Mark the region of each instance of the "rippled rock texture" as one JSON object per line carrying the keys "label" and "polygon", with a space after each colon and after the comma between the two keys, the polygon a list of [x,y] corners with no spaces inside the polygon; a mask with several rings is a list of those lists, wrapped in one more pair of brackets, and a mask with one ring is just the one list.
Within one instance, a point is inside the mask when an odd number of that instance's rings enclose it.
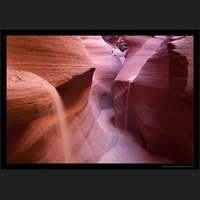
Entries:
{"label": "rippled rock texture", "polygon": [[[101,123],[102,118],[98,118],[103,108],[112,106],[111,85],[122,65],[120,60],[116,55],[117,52],[113,55],[113,48],[104,41],[101,36],[83,36],[85,37],[71,36],[8,36],[8,51],[7,55],[8,71],[8,79],[17,81],[8,81],[8,94],[7,98],[8,114],[8,130],[7,157],[9,162],[43,163],[87,162],[97,162],[116,140],[114,134],[105,129]],[[58,126],[58,117],[56,114],[50,88],[54,87],[61,98],[64,107],[64,111],[67,127],[66,133],[68,141],[62,142],[62,137],[59,133]],[[63,146],[70,146],[70,161],[65,158],[65,154]],[[45,81],[45,86],[42,85]],[[93,77],[94,71],[96,72]]]}
{"label": "rippled rock texture", "polygon": [[[64,156],[62,140],[57,127],[58,121],[58,117],[54,108],[55,100],[52,96],[52,87],[60,95],[64,105],[65,117],[71,117],[83,110],[88,101],[88,97],[94,71],[92,62],[84,46],[81,41],[80,37],[74,36],[9,36],[7,40],[7,61],[8,77],[7,100],[8,113],[7,150],[7,156],[8,162],[66,162]],[[69,130],[70,126],[67,127],[66,134],[74,134]],[[72,142],[67,141],[66,145]]]}
{"label": "rippled rock texture", "polygon": [[26,36],[8,36],[7,43],[7,63],[10,69],[21,70],[25,70],[36,74],[42,77],[52,84],[52,85],[57,87],[65,83],[70,80],[75,76],[79,75],[89,70],[92,66],[91,60],[88,57],[87,51],[81,41],[80,37],[76,36]]}

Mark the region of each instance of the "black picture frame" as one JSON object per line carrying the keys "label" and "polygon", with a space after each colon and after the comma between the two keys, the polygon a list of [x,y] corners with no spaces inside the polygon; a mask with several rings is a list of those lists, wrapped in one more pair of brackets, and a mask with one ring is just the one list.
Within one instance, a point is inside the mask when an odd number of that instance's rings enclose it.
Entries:
{"label": "black picture frame", "polygon": [[[1,148],[1,168],[4,169],[198,169],[199,167],[199,30],[190,29],[184,30],[183,29],[179,30],[52,30],[38,30],[24,30],[11,29],[7,30],[1,30],[1,89]],[[132,164],[134,163],[126,164],[121,163],[119,164],[96,164],[98,163],[90,164],[85,164],[81,163],[71,164],[72,163],[66,164],[10,164],[6,163],[6,110],[6,92],[7,88],[6,81],[6,65],[7,67],[6,58],[6,37],[10,35],[193,35],[194,39],[194,163],[190,165],[164,164]]]}

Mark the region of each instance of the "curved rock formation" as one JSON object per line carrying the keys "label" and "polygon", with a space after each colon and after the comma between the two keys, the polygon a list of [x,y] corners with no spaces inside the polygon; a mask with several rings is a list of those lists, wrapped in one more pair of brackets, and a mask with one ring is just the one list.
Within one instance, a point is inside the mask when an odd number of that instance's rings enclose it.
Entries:
{"label": "curved rock formation", "polygon": [[[98,110],[99,114],[103,106],[111,104],[111,85],[119,70],[121,65],[120,61],[112,53],[112,47],[105,43],[99,35],[91,40],[84,39],[84,46],[79,37],[58,37],[54,36],[50,37],[31,36],[21,37],[15,36],[8,38],[8,67],[9,71],[14,70],[23,75],[25,80],[30,80],[30,84],[25,82],[21,83],[21,88],[16,84],[9,84],[8,90],[9,92],[8,101],[9,123],[11,123],[8,129],[7,139],[7,158],[9,163],[66,163],[65,155],[63,151],[63,143],[62,138],[57,127],[58,119],[56,113],[48,110],[49,106],[50,96],[45,100],[45,88],[41,96],[40,91],[42,88],[39,80],[48,82],[55,86],[63,101],[67,127],[66,133],[68,140],[64,142],[66,146],[70,144],[71,157],[69,162],[97,162],[102,156],[112,145],[116,138],[102,126],[101,120],[98,120],[98,114],[93,110]],[[13,106],[16,106],[16,111],[21,106],[20,102],[25,105],[20,113],[12,111]],[[93,80],[92,90],[90,91],[94,70],[91,66],[95,67],[97,72]],[[22,100],[20,101],[18,97],[13,92],[13,87],[17,90]],[[91,42],[91,46],[86,45],[87,42]],[[29,116],[23,120],[22,116]],[[31,101],[26,97],[30,95]],[[9,77],[14,78],[12,73]],[[48,112],[44,112],[46,107]],[[90,100],[88,98],[90,92]],[[110,95],[108,98],[104,96]],[[20,71],[25,69],[25,72]],[[14,101],[14,104],[9,103]]]}
{"label": "curved rock formation", "polygon": [[[8,94],[7,98],[8,116],[7,143],[7,159],[9,163],[33,163],[66,162],[64,146],[67,148],[74,142],[64,140],[58,129],[59,119],[58,115],[52,107],[56,105],[58,91],[64,103],[65,117],[76,116],[78,112],[82,111],[88,102],[88,97],[94,71],[91,60],[83,44],[78,36],[8,36],[7,45],[8,83]],[[69,127],[66,127],[66,134],[67,140],[70,140],[70,134],[77,134],[73,132],[69,132]],[[52,99],[52,90],[56,91],[53,86],[57,88],[57,92],[54,93]]]}
{"label": "curved rock formation", "polygon": [[80,75],[92,68],[92,63],[84,46],[81,41],[79,36],[7,36],[7,63],[10,69],[23,70],[34,73],[42,77],[49,82],[54,86],[57,87],[67,82],[77,75]]}
{"label": "curved rock formation", "polygon": [[[115,49],[111,46],[106,43],[101,36],[81,36],[82,41],[89,53],[96,69],[94,74],[92,87],[91,90],[91,96],[92,100],[96,105],[97,110],[99,111],[105,108],[112,107],[112,103],[111,86],[113,81],[122,67],[122,64],[117,53],[120,54],[120,52],[115,51]],[[121,53],[120,57],[123,57],[123,54]]]}
{"label": "curved rock formation", "polygon": [[[79,147],[74,149],[73,156],[80,162],[84,160],[84,162],[96,163],[112,146],[116,140],[116,135],[108,130],[105,129],[103,120],[101,116],[101,111],[106,108],[112,107],[112,101],[111,86],[114,79],[121,68],[122,64],[118,57],[113,54],[113,47],[109,45],[103,40],[101,36],[80,36],[94,64],[95,70],[92,84],[89,97],[89,102],[85,109],[75,116],[76,120],[72,120],[72,130],[79,134],[73,135],[74,139],[72,140],[77,144],[73,145]],[[85,132],[81,131],[85,128]]]}
{"label": "curved rock formation", "polygon": [[[127,58],[137,52],[144,44],[145,42],[151,38],[151,36],[122,36],[122,40],[123,38],[128,44],[128,51],[129,53],[127,54]],[[127,62],[131,62],[127,59],[126,60]]]}
{"label": "curved rock formation", "polygon": [[113,85],[114,106],[116,118],[115,122],[117,126],[137,133],[143,140],[143,146],[148,150],[155,154],[170,157],[178,163],[184,164],[193,162],[193,103],[192,98],[193,94],[192,87],[192,61],[193,43],[190,37],[187,37],[170,43],[169,40],[168,41],[161,37],[157,38],[148,39],[142,47],[135,53],[128,52],[128,59],[124,67],[117,77]]}
{"label": "curved rock formation", "polygon": [[[32,73],[23,71],[12,70],[8,70],[7,81],[8,86],[7,93],[7,99],[8,115],[7,117],[8,121],[7,125],[8,129],[7,138],[7,162],[28,162],[26,163],[38,162],[42,157],[43,161],[47,154],[48,158],[46,161],[61,159],[62,162],[65,162],[65,153],[64,151],[65,147],[69,146],[66,141],[61,134],[63,130],[58,129],[62,127],[54,127],[52,134],[46,134],[46,132],[40,130],[45,130],[49,125],[49,121],[46,116],[55,114],[55,117],[59,118],[60,116],[58,112],[62,112],[62,110],[56,105],[60,105],[59,97],[55,89],[52,85],[42,78]],[[54,155],[58,155],[53,160],[51,153]],[[63,120],[61,119],[57,119],[57,120]],[[55,123],[59,125],[58,122]],[[52,147],[54,148],[52,152]],[[46,152],[43,150],[46,149]],[[53,147],[57,146],[57,148]]]}
{"label": "curved rock formation", "polygon": [[25,71],[9,70],[7,72],[7,116],[8,124],[7,122],[8,127],[25,123],[47,114],[53,110],[51,108],[52,104],[52,100],[49,93],[47,89],[49,83],[40,77],[34,74]]}
{"label": "curved rock formation", "polygon": [[[114,127],[112,120],[114,116],[111,92],[111,88],[114,80],[117,75],[122,68],[122,63],[120,59],[124,54],[117,51],[115,52],[116,49],[104,42],[100,36],[83,36],[82,39],[93,61],[96,68],[94,75],[92,87],[91,88],[89,104],[92,105],[94,113],[89,112],[89,105],[86,113],[82,112],[80,115],[80,119],[77,123],[76,119],[74,122],[79,124],[78,125],[86,129],[85,123],[90,124],[91,129],[88,126],[88,132],[85,136],[85,142],[79,147],[77,155],[82,155],[87,152],[88,157],[84,162],[113,163],[173,163],[172,160],[161,157],[157,157],[146,151],[142,146],[140,139],[137,135],[130,135],[130,133]],[[84,137],[81,133],[76,135],[77,139],[73,141],[83,141],[80,136]],[[92,122],[91,118],[96,118],[95,123]],[[83,158],[85,156],[79,156],[79,158]],[[84,122],[80,121],[84,118]],[[139,40],[140,44],[141,40]]]}

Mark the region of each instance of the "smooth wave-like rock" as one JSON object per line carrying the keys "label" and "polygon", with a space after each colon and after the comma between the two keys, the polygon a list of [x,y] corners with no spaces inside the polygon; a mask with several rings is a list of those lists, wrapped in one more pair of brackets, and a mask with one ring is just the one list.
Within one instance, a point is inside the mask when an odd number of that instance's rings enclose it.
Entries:
{"label": "smooth wave-like rock", "polygon": [[[33,91],[39,92],[42,88],[35,87],[40,83],[37,78],[39,73],[43,79],[56,87],[58,93],[61,97],[63,102],[67,129],[66,128],[67,140],[63,142],[66,146],[70,146],[70,162],[79,163],[97,162],[110,147],[115,140],[114,133],[111,133],[102,126],[102,119],[97,117],[95,110],[96,108],[96,100],[102,104],[109,104],[106,99],[101,100],[101,95],[104,97],[104,93],[111,95],[111,84],[118,72],[121,65],[120,61],[112,54],[112,47],[105,43],[99,35],[96,39],[101,42],[95,40],[91,41],[93,46],[97,45],[98,52],[88,50],[87,52],[84,46],[76,52],[71,51],[70,45],[66,47],[68,49],[59,49],[60,55],[51,53],[52,49],[48,49],[48,44],[44,45],[47,39],[34,38],[34,39],[29,47],[28,42],[26,46],[22,46],[23,41],[17,41],[17,50],[12,49],[19,57],[22,65],[18,65],[15,59],[11,55],[8,59],[16,64],[7,65],[9,69],[25,70],[25,79],[31,78],[30,83],[34,90],[31,89],[28,84],[22,87],[30,96],[33,92],[33,102],[34,108],[30,109],[30,113],[22,109],[21,112],[11,116],[11,120],[17,121],[8,128],[7,158],[9,163],[65,163],[66,161],[63,149],[63,143],[62,138],[57,127],[59,120],[55,112],[48,112],[44,115],[37,115],[31,118],[27,117],[26,121],[22,121],[19,115],[26,116],[25,114],[32,116],[36,113],[45,110],[40,107],[36,106],[38,102],[48,107],[48,100],[42,99],[34,95]],[[81,69],[69,79],[62,80],[62,75],[70,74],[74,67],[79,70],[79,62],[88,67],[86,72]],[[44,66],[39,66],[35,57],[38,53],[39,59],[44,59],[44,55],[47,57],[55,56],[55,60],[45,61],[48,62],[44,72]],[[99,87],[103,90],[98,90],[96,79],[93,79],[94,67],[100,71],[94,75],[102,77],[101,83],[104,84],[104,80],[106,80],[104,87]],[[71,67],[66,66],[66,70],[61,68],[58,62],[62,58],[66,60],[69,66],[71,61]],[[26,47],[31,48],[33,58],[31,55],[19,54],[20,51],[25,51]],[[21,92],[21,97],[26,109],[26,104],[31,105],[23,92]],[[96,98],[91,98],[91,88],[92,78],[94,81],[92,87],[92,93],[99,93],[100,95]],[[51,68],[53,64],[59,68],[54,73],[55,68]],[[56,47],[57,43],[54,41],[49,42]],[[39,50],[35,47],[41,45],[42,42],[42,49]],[[9,112],[14,106],[9,104]],[[65,39],[71,41],[71,37],[64,37]],[[37,74],[29,77],[30,72]],[[10,97],[14,98],[15,94],[11,93]],[[14,102],[19,105],[17,97]],[[83,44],[79,39],[79,47]],[[85,63],[92,63],[92,67]],[[102,76],[101,72],[101,67],[104,72]],[[80,55],[85,57],[82,61]],[[31,62],[29,65],[24,61]],[[33,42],[38,44],[33,46]],[[103,79],[103,75],[108,76]],[[31,83],[36,81],[36,85]],[[45,96],[45,91],[41,96]],[[16,86],[19,92],[20,88]],[[75,45],[72,41],[71,45]],[[11,133],[15,130],[15,134]],[[76,53],[79,55],[72,55]],[[109,101],[112,100],[110,96]],[[76,67],[76,61],[78,63]],[[51,99],[50,95],[48,98]],[[52,75],[54,75],[52,80]]]}
{"label": "smooth wave-like rock", "polygon": [[[43,161],[46,162],[56,162],[60,161],[65,162],[65,154],[64,147],[69,147],[68,141],[64,139],[59,124],[59,120],[62,120],[58,112],[62,112],[61,107],[57,107],[60,103],[59,96],[55,88],[47,81],[35,74],[26,71],[8,70],[7,77],[7,82],[8,86],[7,91],[7,108],[8,113],[7,118],[8,121],[7,126],[7,163],[35,163]],[[51,117],[57,118],[56,125],[51,130],[50,134],[46,131],[51,123]]]}
{"label": "smooth wave-like rock", "polygon": [[88,55],[87,51],[81,41],[80,36],[7,36],[7,62],[9,69],[22,70],[34,73],[42,77],[49,82],[54,86],[57,87],[72,79],[74,76],[79,75],[89,70],[93,67]]}
{"label": "smooth wave-like rock", "polygon": [[46,81],[40,77],[32,73],[24,71],[11,70],[7,70],[7,116],[8,124],[7,122],[8,127],[25,123],[47,114],[52,111],[51,107],[53,103],[51,96],[47,88],[50,84]]}
{"label": "smooth wave-like rock", "polygon": [[74,161],[79,162],[85,162],[94,163],[98,162],[105,152],[108,151],[116,139],[115,133],[111,132],[104,127],[104,118],[101,117],[101,111],[107,107],[112,107],[112,103],[111,86],[114,79],[121,68],[122,64],[118,57],[113,54],[113,47],[109,45],[103,40],[101,36],[80,36],[88,52],[95,68],[92,84],[90,91],[88,103],[83,110],[78,113],[74,116],[70,116],[68,120],[70,125],[71,132],[77,133],[72,135],[73,147],[73,155]]}
{"label": "smooth wave-like rock", "polygon": [[[67,125],[67,118],[78,115],[84,109],[88,102],[88,97],[92,81],[94,70],[93,64],[84,45],[78,36],[9,36],[7,41],[8,45],[7,47],[8,87],[7,105],[8,113],[7,146],[7,158],[10,163],[33,163],[66,162],[65,156],[63,152],[63,141],[67,146],[72,145],[73,141],[64,141],[59,133],[58,128],[59,118],[56,113],[52,108],[57,100],[57,92],[61,96],[64,106],[64,111]],[[71,134],[76,134],[72,127],[70,133],[67,127],[66,134],[68,138]]]}
{"label": "smooth wave-like rock", "polygon": [[122,66],[121,60],[118,58],[123,57],[124,57],[123,53],[114,48],[105,42],[101,36],[81,36],[81,38],[94,64],[96,70],[95,71],[93,79],[93,83],[92,85],[90,98],[93,99],[92,101],[95,105],[97,112],[101,113],[100,112],[102,109],[107,108],[112,106],[112,102],[111,87],[113,81],[117,75],[120,70]]}
{"label": "smooth wave-like rock", "polygon": [[64,153],[63,142],[65,142],[65,145],[69,145],[68,142],[70,141],[63,141],[59,130],[57,126],[58,120],[55,115],[46,115],[34,120],[30,121],[22,126],[16,125],[18,126],[13,126],[8,128],[7,139],[7,162],[10,163],[64,163],[66,162]]}

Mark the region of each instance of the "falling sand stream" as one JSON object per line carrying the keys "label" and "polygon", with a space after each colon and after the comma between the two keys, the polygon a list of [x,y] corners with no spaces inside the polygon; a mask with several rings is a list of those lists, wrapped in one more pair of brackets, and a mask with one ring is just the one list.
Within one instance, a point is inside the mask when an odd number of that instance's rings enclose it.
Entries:
{"label": "falling sand stream", "polygon": [[[131,85],[136,78],[140,72],[140,71],[145,64],[151,57],[152,55],[156,53],[156,51],[159,47],[163,41],[163,37],[157,38],[152,38],[148,40],[142,45],[138,51],[131,56],[131,66],[133,66],[132,73],[130,77],[129,77],[127,89],[125,106],[124,117],[124,129],[127,130],[128,128],[128,112],[130,95],[130,91]],[[125,64],[127,64],[128,60]]]}
{"label": "falling sand stream", "polygon": [[44,88],[45,87],[52,98],[53,102],[53,108],[55,113],[55,117],[57,120],[57,129],[60,133],[63,149],[63,151],[65,163],[70,163],[71,161],[71,151],[69,139],[69,135],[67,131],[68,130],[67,126],[67,122],[65,119],[64,107],[61,99],[56,89],[50,84],[46,81],[44,81],[43,84]]}
{"label": "falling sand stream", "polygon": [[129,101],[130,91],[131,81],[129,81],[128,84],[126,98],[125,108],[124,117],[124,129],[127,130],[128,130],[128,115]]}
{"label": "falling sand stream", "polygon": [[[25,111],[26,113],[22,119],[26,120],[26,118],[30,116],[30,111],[34,109],[35,113],[37,113],[37,119],[32,118],[32,120],[27,129],[25,130],[23,139],[16,143],[16,151],[12,153],[14,158],[16,154],[19,155],[24,152],[30,152],[32,145],[36,143],[40,139],[38,138],[46,137],[45,134],[50,130],[54,130],[60,141],[61,146],[60,147],[61,154],[57,157],[61,156],[58,160],[63,163],[67,163],[71,162],[71,145],[67,123],[65,119],[64,107],[63,106],[62,101],[56,89],[50,83],[39,76],[35,74],[29,72],[13,70],[8,70],[8,74],[7,79],[9,89],[8,91],[8,95],[14,91],[15,98],[17,98],[23,103],[25,99],[26,99]],[[38,158],[39,162],[43,162],[44,161]],[[21,100],[21,96],[27,97]],[[51,109],[49,110],[48,105],[51,105]],[[19,105],[17,109],[20,109]],[[44,123],[49,122],[46,124]]]}

